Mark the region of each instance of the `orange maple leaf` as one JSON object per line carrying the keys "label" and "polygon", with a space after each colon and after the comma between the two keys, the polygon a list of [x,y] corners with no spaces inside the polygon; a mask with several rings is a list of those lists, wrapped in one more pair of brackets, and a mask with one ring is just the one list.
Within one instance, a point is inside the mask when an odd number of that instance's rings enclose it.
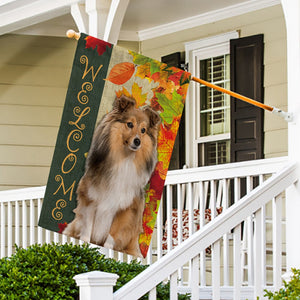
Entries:
{"label": "orange maple leaf", "polygon": [[119,98],[123,95],[128,96],[126,97],[130,97],[131,96],[127,89],[123,86],[122,88],[123,89],[115,92],[116,93],[116,97]]}
{"label": "orange maple leaf", "polygon": [[135,70],[135,66],[133,63],[127,62],[123,62],[113,66],[109,74],[108,78],[105,79],[108,80],[113,83],[119,85],[123,84],[129,80],[132,76]]}

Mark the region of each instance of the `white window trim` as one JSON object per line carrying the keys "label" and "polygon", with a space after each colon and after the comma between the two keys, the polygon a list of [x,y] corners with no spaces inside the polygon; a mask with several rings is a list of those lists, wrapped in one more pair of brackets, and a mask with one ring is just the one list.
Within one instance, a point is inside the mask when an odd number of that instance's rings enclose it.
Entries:
{"label": "white window trim", "polygon": [[[232,31],[226,33],[185,43],[186,62],[189,66],[189,72],[191,72],[192,76],[199,77],[200,73],[199,67],[195,62],[201,59],[206,59],[210,57],[227,54],[230,52],[230,39],[240,38],[238,31]],[[199,109],[200,102],[195,100],[199,98],[199,90],[195,87],[199,84],[192,81],[190,84],[186,102],[186,162],[189,167],[194,167],[198,166],[198,160],[197,149],[198,145],[197,136],[197,128],[199,128],[199,118],[195,117]],[[231,134],[227,134],[223,138],[229,139]]]}

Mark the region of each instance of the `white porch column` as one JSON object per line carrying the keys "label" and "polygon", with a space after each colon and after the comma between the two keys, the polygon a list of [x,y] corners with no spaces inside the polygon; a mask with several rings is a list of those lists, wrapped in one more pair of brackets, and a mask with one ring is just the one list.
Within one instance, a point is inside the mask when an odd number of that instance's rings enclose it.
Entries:
{"label": "white porch column", "polygon": [[[119,36],[120,30],[127,7],[129,3],[129,0],[86,0],[85,3],[86,12],[88,15],[88,34],[93,36],[104,40],[113,44],[116,44]],[[74,16],[76,17],[75,12],[79,11],[74,9]]]}
{"label": "white porch column", "polygon": [[[281,0],[285,16],[287,35],[287,47],[288,87],[288,111],[293,113],[295,119],[288,126],[288,146],[289,160],[298,162],[300,166],[300,98],[299,94],[300,82],[300,0]],[[288,273],[292,267],[300,268],[300,182],[299,182],[287,190],[286,211],[286,228],[287,260]],[[300,179],[300,174],[298,178]]]}
{"label": "white porch column", "polygon": [[80,291],[79,300],[97,300],[102,299],[109,300],[113,300],[113,287],[116,283],[119,276],[115,274],[105,272],[95,271],[85,273],[74,276],[74,280],[75,280],[77,285],[80,288],[79,293]]}

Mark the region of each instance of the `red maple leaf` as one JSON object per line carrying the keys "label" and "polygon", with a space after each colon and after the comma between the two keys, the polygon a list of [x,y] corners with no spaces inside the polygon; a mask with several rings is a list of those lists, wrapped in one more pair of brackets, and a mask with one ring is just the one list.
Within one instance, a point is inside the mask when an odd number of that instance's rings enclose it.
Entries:
{"label": "red maple leaf", "polygon": [[180,80],[184,71],[182,70],[177,70],[179,71],[175,73],[171,75],[170,75],[168,79],[173,81],[176,84],[174,85],[178,85],[180,84]]}
{"label": "red maple leaf", "polygon": [[86,42],[86,47],[87,49],[92,48],[94,50],[97,46],[97,51],[100,57],[106,50],[106,46],[108,46],[110,49],[112,46],[112,44],[106,42],[99,39],[95,38],[91,36],[88,36],[85,38]]}
{"label": "red maple leaf", "polygon": [[59,230],[58,233],[62,233],[67,226],[68,225],[65,221],[65,223],[58,223]]}
{"label": "red maple leaf", "polygon": [[[151,177],[150,182],[150,189],[153,189],[155,192],[155,194],[159,193],[163,190],[165,178],[161,178],[165,176],[165,174],[162,174],[163,164],[162,162],[159,162],[156,168]],[[155,196],[157,196],[156,194]]]}
{"label": "red maple leaf", "polygon": [[140,248],[141,253],[145,259],[146,256],[148,251],[149,245],[148,246],[145,242],[142,242],[142,244],[141,242],[139,246]]}

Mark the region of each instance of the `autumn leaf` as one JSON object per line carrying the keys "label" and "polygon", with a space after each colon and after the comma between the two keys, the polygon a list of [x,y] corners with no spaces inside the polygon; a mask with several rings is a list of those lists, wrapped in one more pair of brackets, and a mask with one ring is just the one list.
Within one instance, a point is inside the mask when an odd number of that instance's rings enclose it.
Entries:
{"label": "autumn leaf", "polygon": [[191,73],[187,72],[183,72],[181,77],[180,80],[180,85],[188,84],[190,82],[191,78]]}
{"label": "autumn leaf", "polygon": [[131,54],[133,58],[133,62],[136,64],[141,65],[143,65],[147,63],[152,61],[153,59],[150,58],[142,55],[133,51],[129,51],[129,54]]}
{"label": "autumn leaf", "polygon": [[173,81],[176,85],[179,85],[181,77],[183,76],[181,75],[185,72],[182,70],[178,69],[178,72],[174,73],[175,74],[170,75],[168,79]]}
{"label": "autumn leaf", "polygon": [[87,49],[92,48],[93,50],[97,48],[98,55],[100,56],[106,51],[106,47],[112,48],[112,44],[106,42],[99,39],[95,38],[91,36],[88,36],[85,38],[86,42],[86,47]]}
{"label": "autumn leaf", "polygon": [[135,75],[136,77],[140,77],[141,79],[145,79],[145,78],[149,80],[147,81],[151,81],[150,76],[151,76],[150,71],[150,63],[146,63],[146,64],[138,66],[137,69],[137,71]]}
{"label": "autumn leaf", "polygon": [[126,97],[131,97],[131,96],[128,90],[123,86],[122,88],[123,89],[115,92],[116,93],[116,97],[119,98],[123,95],[128,96]]}
{"label": "autumn leaf", "polygon": [[[161,161],[160,160],[157,164],[153,175],[155,175],[157,173],[162,180],[165,181],[168,169],[165,169],[163,165],[163,162]],[[154,185],[153,184],[150,186],[154,188]]]}
{"label": "autumn leaf", "polygon": [[147,92],[146,94],[142,94],[142,87],[138,87],[140,86],[135,82],[134,81],[132,88],[132,96],[136,101],[136,106],[137,108],[141,106],[145,105],[145,103],[147,99]]}
{"label": "autumn leaf", "polygon": [[133,63],[127,62],[124,62],[114,65],[109,74],[108,78],[105,79],[108,80],[113,83],[119,85],[123,84],[129,80],[132,76],[135,70],[135,66]]}
{"label": "autumn leaf", "polygon": [[179,121],[177,117],[169,128],[166,126],[161,125],[158,138],[158,160],[163,163],[162,170],[168,169],[170,159],[172,154],[174,143],[176,136],[179,124]]}
{"label": "autumn leaf", "polygon": [[160,114],[161,118],[168,124],[172,124],[174,117],[175,117],[182,114],[182,112],[184,105],[182,100],[182,96],[180,95],[175,91],[173,91],[172,98],[172,100],[169,100],[165,95],[165,94],[156,93],[157,100],[159,104],[160,104],[164,111]]}
{"label": "autumn leaf", "polygon": [[157,72],[159,72],[162,70],[160,69],[161,63],[155,60],[151,60],[150,63],[150,71],[151,75]]}
{"label": "autumn leaf", "polygon": [[187,84],[185,84],[181,86],[177,89],[177,93],[183,97],[183,99],[184,101],[187,93],[188,87],[189,85]]}
{"label": "autumn leaf", "polygon": [[67,226],[68,225],[65,221],[64,223],[58,223],[59,230],[58,233],[62,233]]}

